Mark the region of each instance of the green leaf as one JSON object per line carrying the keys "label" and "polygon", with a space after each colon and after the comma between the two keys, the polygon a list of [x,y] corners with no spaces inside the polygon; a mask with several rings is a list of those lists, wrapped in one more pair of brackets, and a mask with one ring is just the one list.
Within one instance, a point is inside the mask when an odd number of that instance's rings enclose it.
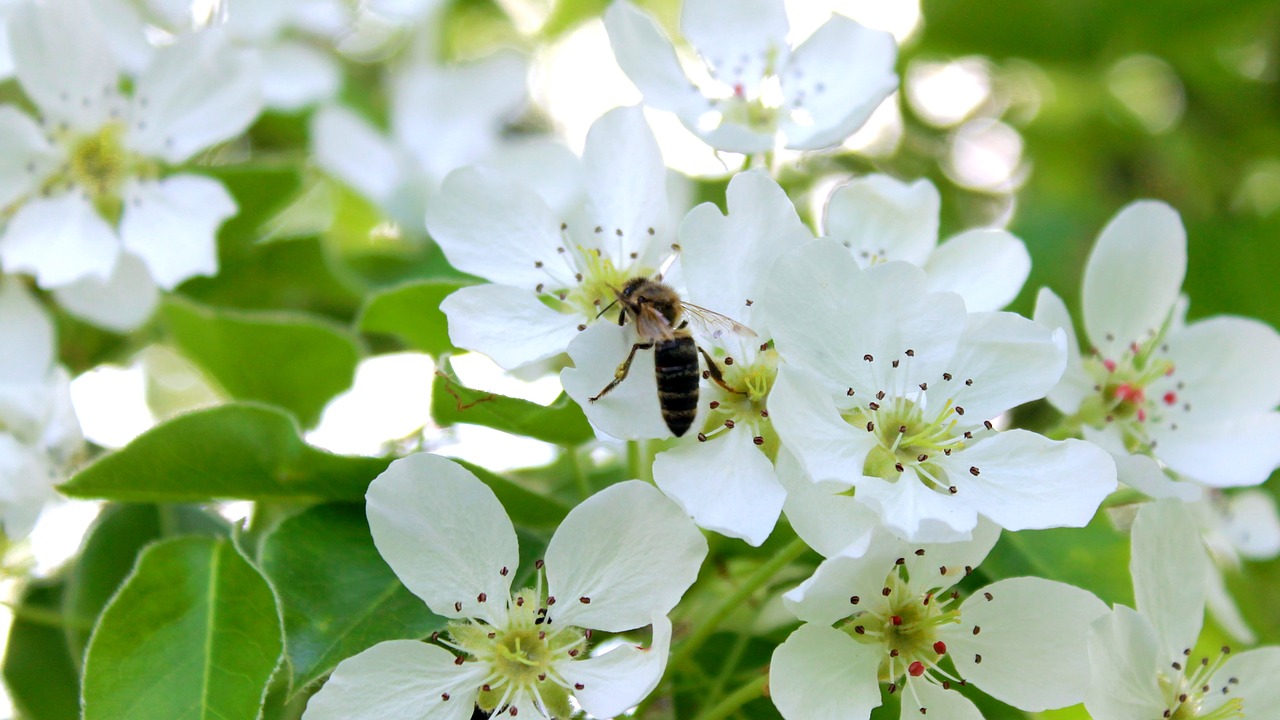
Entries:
{"label": "green leaf", "polygon": [[328,323],[293,313],[252,313],[204,307],[172,296],[165,303],[162,312],[171,337],[181,351],[200,366],[234,398],[261,401],[288,409],[295,413],[304,426],[314,425],[327,402],[351,385],[360,353],[355,338]]}
{"label": "green leaf", "polygon": [[560,445],[576,445],[594,439],[595,434],[579,406],[563,393],[549,406],[464,387],[454,373],[445,358],[437,371],[432,393],[432,417],[441,426],[464,423],[479,425]]}
{"label": "green leaf", "polygon": [[265,540],[260,555],[262,569],[278,593],[282,609],[295,694],[328,673],[344,658],[350,657],[384,640],[424,637],[443,627],[445,620],[431,613],[424,603],[405,588],[375,549],[362,505],[334,504],[313,507],[282,522]]}
{"label": "green leaf", "polygon": [[250,404],[230,404],[181,415],[141,435],[124,448],[98,460],[58,488],[71,497],[102,498],[127,502],[199,502],[227,498],[261,501],[309,502],[332,500],[362,501],[367,485],[389,465],[389,459],[334,455],[311,447],[300,439],[296,424],[286,413],[274,408]]}
{"label": "green leaf", "polygon": [[258,715],[269,682],[283,652],[282,627],[270,585],[227,539],[193,537],[162,541],[144,551],[127,582],[103,613],[87,652],[83,685],[84,719],[169,720],[183,718],[250,720]]}
{"label": "green leaf", "polygon": [[251,165],[238,164],[206,167],[203,171],[221,182],[231,194],[237,206],[237,214],[220,227],[218,237],[220,263],[225,264],[229,259],[248,253],[260,239],[262,226],[294,198],[302,186],[302,177],[297,164]]}
{"label": "green leaf", "polygon": [[515,524],[527,527],[555,529],[567,514],[570,507],[547,496],[528,489],[514,481],[473,464],[455,459],[454,461],[471,472],[491,489],[502,504]]}
{"label": "green leaf", "polygon": [[229,531],[225,521],[197,507],[144,505],[129,504],[106,506],[88,533],[77,559],[69,572],[62,607],[67,617],[85,621],[86,626],[69,625],[66,633],[67,641],[78,664],[88,643],[91,626],[133,568],[138,555],[146,545],[162,538],[191,534],[223,536]]}
{"label": "green leaf", "polygon": [[459,282],[431,280],[406,283],[371,295],[361,311],[357,326],[363,332],[393,335],[411,348],[437,356],[454,350],[449,338],[447,320],[438,307],[444,298],[465,285]]}
{"label": "green leaf", "polygon": [[1104,512],[1099,512],[1087,527],[1004,532],[993,550],[977,570],[992,579],[1031,575],[1066,583],[1089,590],[1109,604],[1121,603],[1133,607],[1132,584],[1128,570],[1129,556],[1128,536],[1115,530]]}
{"label": "green leaf", "polygon": [[37,617],[44,614],[57,616],[65,586],[60,582],[40,581],[27,586],[18,604],[10,630],[3,662],[3,675],[9,694],[21,716],[29,720],[77,720],[79,716],[79,674],[76,660],[69,651],[64,630],[52,617]]}

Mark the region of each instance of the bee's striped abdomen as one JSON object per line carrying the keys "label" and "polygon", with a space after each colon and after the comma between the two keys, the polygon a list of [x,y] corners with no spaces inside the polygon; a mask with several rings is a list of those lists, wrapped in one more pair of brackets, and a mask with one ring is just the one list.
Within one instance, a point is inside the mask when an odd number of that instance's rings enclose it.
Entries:
{"label": "bee's striped abdomen", "polygon": [[682,436],[692,424],[697,412],[699,383],[699,366],[697,349],[692,335],[678,334],[673,340],[659,341],[656,345],[654,359],[659,401],[663,417],[668,427],[675,436]]}

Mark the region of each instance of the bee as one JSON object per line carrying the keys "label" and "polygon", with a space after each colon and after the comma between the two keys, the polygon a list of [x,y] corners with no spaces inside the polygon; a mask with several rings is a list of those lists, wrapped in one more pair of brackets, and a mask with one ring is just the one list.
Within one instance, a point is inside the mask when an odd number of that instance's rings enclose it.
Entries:
{"label": "bee", "polygon": [[704,325],[714,328],[717,336],[725,330],[754,337],[754,331],[723,315],[684,301],[673,288],[657,279],[641,276],[629,279],[620,290],[615,290],[616,299],[605,311],[615,304],[620,305],[619,326],[633,318],[640,341],[634,344],[624,362],[619,365],[611,382],[589,401],[594,402],[605,396],[626,378],[637,351],[654,348],[654,359],[660,409],[666,425],[675,436],[683,436],[692,424],[697,411],[699,390],[699,353],[706,360],[707,376],[730,393],[746,394],[727,385],[719,366],[707,352],[698,346],[689,327],[689,318],[694,318]]}

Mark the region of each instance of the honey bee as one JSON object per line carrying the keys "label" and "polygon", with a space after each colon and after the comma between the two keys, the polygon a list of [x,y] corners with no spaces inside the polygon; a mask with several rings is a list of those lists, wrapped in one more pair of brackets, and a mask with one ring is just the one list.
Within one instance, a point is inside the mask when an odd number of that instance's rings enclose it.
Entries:
{"label": "honey bee", "polygon": [[754,331],[723,315],[684,301],[673,288],[657,279],[640,276],[627,281],[620,290],[615,290],[616,299],[605,311],[615,304],[620,305],[619,325],[624,325],[629,317],[633,318],[640,341],[634,344],[624,362],[619,365],[611,382],[589,401],[594,402],[605,396],[626,378],[637,351],[653,348],[659,404],[665,424],[676,437],[683,436],[692,424],[697,411],[699,390],[699,352],[706,361],[708,377],[728,392],[744,394],[728,385],[719,366],[707,352],[698,346],[689,327],[689,317],[714,330],[716,336],[725,331],[755,337]]}

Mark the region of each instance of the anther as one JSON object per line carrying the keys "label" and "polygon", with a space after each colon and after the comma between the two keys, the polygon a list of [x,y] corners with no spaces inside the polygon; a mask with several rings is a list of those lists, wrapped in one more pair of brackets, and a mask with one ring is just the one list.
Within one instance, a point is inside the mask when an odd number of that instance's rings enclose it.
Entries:
{"label": "anther", "polygon": [[543,283],[539,283],[535,288],[535,292],[539,294],[543,292],[545,286]]}
{"label": "anther", "polygon": [[993,429],[993,425],[991,421],[990,420],[986,420],[985,422],[984,420],[984,426],[987,430],[991,430]]}
{"label": "anther", "polygon": [[992,601],[993,597],[992,593],[988,592],[984,592],[983,594],[984,598],[988,601]]}
{"label": "anther", "polygon": [[734,421],[731,419],[725,421],[724,426],[728,429],[732,429],[736,426],[735,425]]}
{"label": "anther", "polygon": [[972,386],[974,382],[973,379],[970,378],[965,380],[965,385],[968,386]]}
{"label": "anther", "polygon": [[944,564],[943,566],[939,566],[939,572],[940,574],[945,576],[946,575],[948,571],[947,567]]}
{"label": "anther", "polygon": [[899,366],[899,360],[895,359],[891,361],[891,364],[893,368],[898,368]]}
{"label": "anther", "polygon": [[544,560],[538,558],[535,562],[535,569],[539,570],[543,568],[545,564]]}
{"label": "anther", "polygon": [[448,701],[450,698],[450,694],[447,692],[443,692],[441,696],[442,701]]}
{"label": "anther", "polygon": [[890,617],[890,621],[893,626],[898,626],[902,625],[902,618],[896,615]]}
{"label": "anther", "polygon": [[508,575],[509,571],[507,567],[505,566],[503,567],[502,567],[500,571],[500,575],[504,577]]}
{"label": "anther", "polygon": [[477,595],[477,601],[482,603],[486,602],[487,598],[486,593],[482,592]]}
{"label": "anther", "polygon": [[979,468],[975,466],[971,466],[969,470],[970,474],[974,476],[979,476],[980,472]]}
{"label": "anther", "polygon": [[590,604],[591,601],[589,597],[585,596],[579,598],[580,603],[585,604]]}
{"label": "anther", "polygon": [[540,673],[537,677],[540,682],[546,680],[546,673]]}
{"label": "anther", "polygon": [[927,383],[923,382],[919,384],[919,388],[923,391],[927,391],[928,388]]}
{"label": "anther", "polygon": [[855,633],[860,635],[865,634],[865,629],[862,625],[857,625],[854,629]]}
{"label": "anther", "polygon": [[870,354],[865,354],[863,357],[864,361],[871,362],[873,361],[873,356]]}
{"label": "anther", "polygon": [[913,677],[919,677],[924,674],[925,668],[922,662],[918,661],[914,661],[909,665],[908,670],[909,674]]}
{"label": "anther", "polygon": [[900,557],[896,559],[895,564],[896,565],[900,566],[905,564],[905,558],[901,557]]}
{"label": "anther", "polygon": [[888,693],[891,695],[895,693],[897,688],[896,683],[890,683],[888,687]]}
{"label": "anther", "polygon": [[949,372],[945,372],[941,375],[945,381],[949,381],[953,378],[952,374],[948,373]]}
{"label": "anther", "polygon": [[734,361],[732,357],[730,357],[726,356],[723,361],[726,366],[733,365]]}
{"label": "anther", "polygon": [[894,657],[895,658],[899,656],[901,652],[897,649],[895,648],[890,650],[889,655],[890,657]]}
{"label": "anther", "polygon": [[753,305],[753,301],[749,298],[745,300],[745,304],[748,308],[749,307]]}
{"label": "anther", "polygon": [[462,608],[462,601],[459,601],[455,602],[454,607],[456,612],[460,612]]}
{"label": "anther", "polygon": [[459,666],[463,664],[464,660],[463,656],[457,656],[456,658],[455,656],[454,664]]}
{"label": "anther", "polygon": [[437,631],[431,633],[430,640],[433,642],[437,641],[439,637],[440,633]]}
{"label": "anther", "polygon": [[524,604],[524,598],[522,597],[517,597],[516,599],[516,603],[517,607],[522,607]]}
{"label": "anther", "polygon": [[901,434],[906,434],[908,430],[907,426],[905,424],[898,426],[898,433]]}
{"label": "anther", "polygon": [[617,228],[615,231],[616,236],[621,237],[624,235],[623,231],[621,228]]}
{"label": "anther", "polygon": [[876,397],[877,400],[883,400],[885,396],[885,392],[882,390],[877,392]]}
{"label": "anther", "polygon": [[753,439],[753,443],[758,446],[763,446],[765,442],[764,438],[761,436],[755,436]]}
{"label": "anther", "polygon": [[585,330],[587,326],[584,324],[580,324],[578,325],[577,326],[577,330],[580,332]]}
{"label": "anther", "polygon": [[944,448],[943,451],[945,456],[949,457],[952,453],[952,449],[950,448]]}
{"label": "anther", "polygon": [[982,656],[979,654],[975,654],[974,661],[975,664],[980,664],[982,661]]}
{"label": "anther", "polygon": [[555,604],[556,600],[557,599],[553,596],[548,596],[546,604],[547,606],[551,606]]}
{"label": "anther", "polygon": [[697,434],[697,438],[699,442],[705,442],[707,441],[707,437],[704,433],[700,432]]}
{"label": "anther", "polygon": [[919,548],[914,551],[915,556],[924,556],[926,552],[924,548]]}
{"label": "anther", "polygon": [[926,461],[928,459],[928,455],[926,454],[921,454],[917,456],[917,461],[922,463]]}
{"label": "anther", "polygon": [[719,407],[721,402],[717,401],[711,401],[709,405],[710,410],[711,409],[715,409]]}
{"label": "anther", "polygon": [[496,632],[490,632],[488,633],[487,634],[487,638],[490,639],[495,639],[496,637]]}
{"label": "anther", "polygon": [[966,439],[972,439],[972,433],[969,431],[965,431],[962,436]]}
{"label": "anther", "polygon": [[962,416],[966,413],[965,412],[964,407],[956,405],[955,410],[956,414]]}
{"label": "anther", "polygon": [[932,646],[934,650],[938,655],[942,655],[946,654],[947,650],[945,643],[942,641],[937,641]]}
{"label": "anther", "polygon": [[538,260],[533,264],[535,264],[535,268],[542,268],[544,265],[542,261]]}
{"label": "anther", "polygon": [[882,595],[888,597],[891,593],[891,588],[887,587],[884,587],[882,591]]}
{"label": "anther", "polygon": [[846,395],[850,397],[851,397],[855,394],[853,388],[852,389],[851,387],[847,389]]}
{"label": "anther", "polygon": [[652,226],[647,228],[647,233],[651,236],[655,234],[655,230]]}
{"label": "anther", "polygon": [[895,463],[895,469],[899,472],[904,472],[904,466],[900,463]]}
{"label": "anther", "polygon": [[571,657],[575,657],[579,654],[579,650],[575,648],[576,649],[572,649],[567,653]]}
{"label": "anther", "polygon": [[584,689],[585,689],[585,685],[582,683],[575,683],[574,687],[575,689],[580,691]]}
{"label": "anther", "polygon": [[491,686],[487,683],[482,685],[482,689],[481,687],[482,692],[491,692],[492,690]]}
{"label": "anther", "polygon": [[603,232],[603,227],[598,225],[594,227],[594,233],[598,234]]}
{"label": "anther", "polygon": [[702,373],[702,378],[705,379],[709,379],[710,375],[709,371],[704,370]]}
{"label": "anther", "polygon": [[880,405],[876,402],[871,402],[868,406],[870,410],[874,411],[878,411],[880,409]]}
{"label": "anther", "polygon": [[952,494],[957,494],[958,490],[956,486],[953,485],[948,487],[949,493]]}
{"label": "anther", "polygon": [[915,353],[913,349],[907,349],[904,354],[908,357],[914,357]]}
{"label": "anther", "polygon": [[562,231],[567,230],[567,223],[563,222],[560,224],[560,228]]}
{"label": "anther", "polygon": [[860,597],[856,595],[850,597],[850,603],[854,605],[858,605],[860,601]]}
{"label": "anther", "polygon": [[981,630],[980,626],[976,625],[975,625],[972,630],[972,634],[974,635],[978,635],[979,634]]}
{"label": "anther", "polygon": [[514,717],[517,716],[518,712],[518,708],[515,706],[510,706],[509,711],[510,715]]}
{"label": "anther", "polygon": [[866,425],[866,429],[869,433],[874,431],[874,424],[872,421],[868,421]]}

